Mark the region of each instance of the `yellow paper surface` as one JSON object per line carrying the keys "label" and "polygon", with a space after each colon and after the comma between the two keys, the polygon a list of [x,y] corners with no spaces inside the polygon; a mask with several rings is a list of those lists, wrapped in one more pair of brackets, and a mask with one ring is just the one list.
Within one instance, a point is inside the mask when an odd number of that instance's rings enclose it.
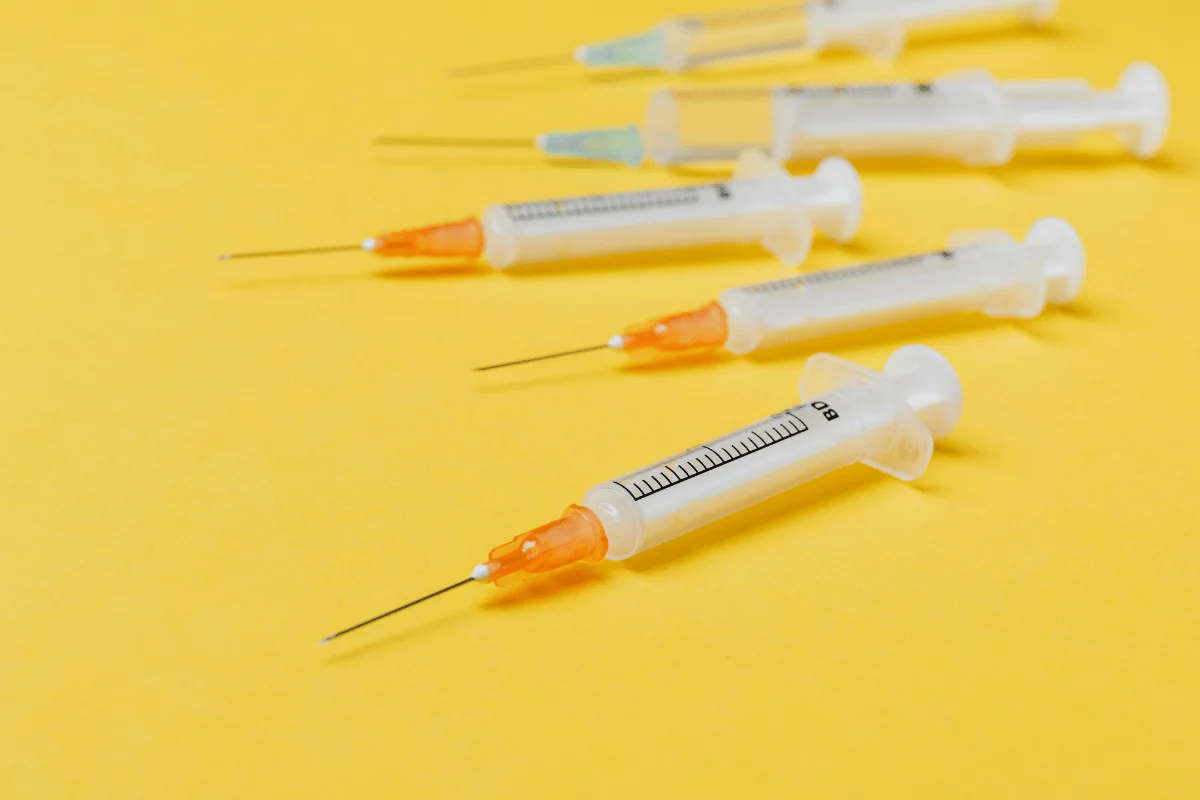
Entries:
{"label": "yellow paper surface", "polygon": [[[854,55],[738,66],[713,75],[591,75],[570,66],[462,82],[444,77],[451,66],[568,51],[576,44],[643,30],[662,16],[722,7],[718,1],[585,4],[442,2],[15,3],[4,13],[0,185],[3,255],[0,433],[0,795],[6,798],[377,797],[1194,797],[1200,794],[1200,644],[1197,323],[1197,12],[1186,3],[1074,0],[1041,32],[1001,26],[920,38],[890,67]],[[935,249],[954,230],[997,227],[1018,234],[1043,214],[1075,223],[1089,251],[1082,297],[1033,321],[932,320],[815,344],[876,369],[899,343],[927,342],[954,362],[966,390],[965,416],[915,485],[854,466],[630,561],[569,569],[510,590],[469,586],[321,650],[321,636],[460,578],[495,545],[556,515],[591,485],[792,405],[808,345],[743,359],[696,359],[665,369],[630,369],[612,352],[478,376],[469,366],[603,341],[630,321],[704,304],[725,287],[791,274],[756,248],[730,248],[508,274],[388,262],[358,253],[258,262],[214,262],[224,250],[349,243],[380,231],[476,214],[489,203],[682,184],[720,172],[550,164],[531,152],[372,149],[377,134],[512,136],[638,121],[654,87],[918,79],[983,65],[1002,78],[1085,77],[1106,88],[1133,59],[1153,59],[1171,80],[1175,119],[1162,157],[1138,164],[1105,138],[987,170],[916,160],[865,165],[866,222],[852,247],[818,243],[806,270]]]}

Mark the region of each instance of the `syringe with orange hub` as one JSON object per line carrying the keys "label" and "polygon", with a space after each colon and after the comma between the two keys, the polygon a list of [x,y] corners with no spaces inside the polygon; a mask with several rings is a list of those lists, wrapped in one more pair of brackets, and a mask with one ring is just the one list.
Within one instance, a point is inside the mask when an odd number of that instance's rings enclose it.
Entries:
{"label": "syringe with orange hub", "polygon": [[642,251],[663,251],[719,244],[758,243],[786,263],[797,265],[807,258],[816,229],[838,242],[848,241],[858,230],[862,207],[861,187],[856,170],[842,158],[825,159],[811,176],[794,177],[757,150],[744,153],[732,180],[707,184],[489,206],[479,218],[381,234],[354,245],[236,253],[220,256],[228,259],[359,250],[383,256],[417,256],[480,259],[496,269],[531,263],[559,261]]}
{"label": "syringe with orange hub", "polygon": [[839,468],[859,461],[903,480],[916,479],[927,469],[935,440],[953,430],[962,411],[962,389],[954,369],[941,355],[926,346],[912,345],[896,350],[879,373],[824,353],[810,357],[798,386],[803,403],[637,471],[594,486],[558,518],[497,547],[461,581],[325,638],[321,644],[430,598],[472,582],[508,585],[529,574],[546,572],[578,562],[625,559]]}
{"label": "syringe with orange hub", "polygon": [[956,313],[980,312],[992,317],[1028,318],[1039,315],[1048,303],[1059,304],[1071,301],[1081,289],[1085,266],[1084,248],[1072,226],[1059,218],[1043,218],[1032,225],[1021,243],[1002,231],[964,232],[951,237],[944,250],[824,271],[726,290],[716,300],[700,308],[632,325],[603,344],[475,368],[481,371],[609,348],[630,354],[683,352],[699,348],[722,348],[736,355],[833,334],[876,327],[904,320]]}

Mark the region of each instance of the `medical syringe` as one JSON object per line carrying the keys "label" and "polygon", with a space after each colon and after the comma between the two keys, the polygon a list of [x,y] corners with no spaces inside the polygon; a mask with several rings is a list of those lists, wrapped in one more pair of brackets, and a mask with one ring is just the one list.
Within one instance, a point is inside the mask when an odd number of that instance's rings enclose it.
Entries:
{"label": "medical syringe", "polygon": [[762,153],[748,152],[742,155],[732,180],[717,183],[489,206],[480,217],[427,227],[396,231],[369,238],[356,245],[225,254],[222,259],[285,255],[358,249],[384,256],[452,256],[482,259],[494,268],[641,251],[659,251],[715,244],[757,243],[788,264],[799,264],[808,256],[815,229],[842,243],[856,234],[862,213],[861,187],[856,170],[841,157],[823,160],[811,176],[794,177]]}
{"label": "medical syringe", "polygon": [[954,369],[939,353],[922,345],[909,345],[892,353],[881,374],[825,353],[810,357],[798,385],[802,404],[644,468],[592,487],[578,504],[569,505],[560,518],[529,531],[496,548],[461,581],[325,638],[321,644],[454,588],[474,582],[506,586],[531,573],[547,572],[579,561],[623,560],[844,466],[860,462],[900,479],[912,480],[924,473],[933,452],[933,440],[951,432],[962,413],[962,389]]}
{"label": "medical syringe", "polygon": [[[760,148],[780,162],[829,156],[930,156],[956,158],[967,164],[1006,164],[1018,149],[1068,145],[1093,132],[1114,131],[1127,151],[1138,158],[1150,158],[1159,151],[1166,133],[1170,108],[1169,88],[1161,72],[1148,62],[1128,65],[1113,89],[1096,89],[1083,79],[999,81],[984,69],[967,70],[929,83],[898,83],[837,86],[787,86],[756,90],[662,90],[652,95],[647,114],[645,150],[660,164],[730,159],[746,148]],[[548,134],[540,140],[553,144],[556,135]]]}
{"label": "medical syringe", "polygon": [[[909,27],[955,22],[962,18],[1012,13],[1029,22],[1040,23],[1053,16],[1058,0],[820,0],[667,19],[644,33],[575,48],[573,61],[590,68],[645,68],[676,72],[731,60],[796,51],[814,54],[827,50],[850,49],[883,59],[894,58],[903,48]],[[572,58],[565,55],[524,58],[460,68],[451,73],[458,77],[570,63]]]}
{"label": "medical syringe", "polygon": [[969,164],[1006,164],[1019,149],[1071,145],[1092,132],[1114,132],[1128,152],[1138,158],[1152,158],[1161,148],[1169,122],[1170,98],[1166,80],[1156,66],[1136,62],[1125,69],[1113,89],[1098,89],[1081,79],[999,81],[982,68],[958,73],[930,82],[830,85],[807,85],[718,89],[662,89],[651,95],[644,125],[544,133],[528,139],[492,140],[481,139],[380,137],[380,144],[483,146],[499,141],[537,149],[549,156],[639,165],[647,158],[661,165],[734,159],[747,149],[759,149],[781,162],[830,156],[865,157],[932,156],[954,158]]}
{"label": "medical syringe", "polygon": [[632,353],[652,352],[675,353],[701,348],[721,347],[740,356],[766,348],[849,331],[867,329],[901,321],[955,313],[981,312],[991,317],[1030,318],[1040,314],[1047,303],[1064,304],[1080,292],[1085,270],[1085,251],[1072,225],[1058,218],[1043,218],[1030,227],[1022,243],[1002,231],[965,232],[951,237],[944,250],[873,263],[808,273],[800,276],[729,289],[712,302],[696,310],[668,315],[630,326],[603,345],[479,367],[480,371],[595,350],[611,349]]}

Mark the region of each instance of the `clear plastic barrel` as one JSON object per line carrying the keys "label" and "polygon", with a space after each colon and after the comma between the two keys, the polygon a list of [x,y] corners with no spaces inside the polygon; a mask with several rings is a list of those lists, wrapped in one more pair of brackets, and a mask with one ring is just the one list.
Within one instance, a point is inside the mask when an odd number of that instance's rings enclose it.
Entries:
{"label": "clear plastic barrel", "polygon": [[787,86],[755,89],[701,90],[660,90],[650,99],[645,132],[649,157],[662,164],[725,159],[742,148],[757,147],[781,162],[837,155],[848,157],[916,156],[953,157],[969,163],[998,163],[1010,159],[1015,141],[1014,123],[999,84],[984,70],[974,70],[930,83],[906,82],[870,84]]}
{"label": "clear plastic barrel", "polygon": [[587,492],[581,503],[599,519],[608,541],[607,558],[620,560],[655,546],[843,466],[860,461],[902,479],[911,480],[923,473],[931,456],[933,439],[952,430],[961,412],[962,392],[955,371],[939,354],[927,347],[911,346],[896,351],[880,374],[826,354],[810,357],[800,384],[804,403],[632,473],[598,485]]}
{"label": "clear plastic barrel", "polygon": [[736,58],[743,58],[803,48],[806,44],[807,24],[804,2],[786,4],[667,20],[660,27],[666,42],[666,69],[677,71]]}
{"label": "clear plastic barrel", "polygon": [[1126,149],[1140,158],[1152,157],[1162,146],[1170,114],[1170,95],[1165,78],[1152,64],[1134,63],[1124,71],[1115,89],[1097,89],[1082,78],[999,82],[982,68],[953,74],[931,82],[789,86],[736,89],[674,89],[657,91],[650,100],[645,128],[646,150],[660,164],[726,159],[743,148],[759,148],[781,162],[838,155],[849,157],[935,156],[957,159],[969,164],[997,164],[1009,161],[1017,147],[1067,144],[1092,131],[1116,131]]}
{"label": "clear plastic barrel", "polygon": [[662,165],[704,161],[732,160],[745,150],[756,149],[769,154],[774,144],[774,134],[772,89],[764,87],[744,89],[677,90],[665,89],[654,92],[649,103],[645,127],[646,151],[651,159]]}
{"label": "clear plastic barrel", "polygon": [[1084,270],[1084,251],[1076,232],[1066,221],[1047,217],[1033,225],[1023,243],[1000,231],[959,234],[945,250],[820,272],[727,290],[718,299],[727,324],[726,348],[737,354],[848,331],[874,328],[896,322],[955,313],[981,312],[990,316],[1027,318],[1040,314],[1047,302],[1066,303],[1080,291]]}
{"label": "clear plastic barrel", "polygon": [[494,267],[503,268],[518,264],[584,258],[618,253],[677,249],[717,244],[758,243],[787,263],[800,263],[807,255],[816,229],[841,242],[855,235],[861,214],[861,190],[855,169],[842,159],[828,159],[810,176],[792,176],[757,152],[742,160],[733,180],[717,183],[492,206],[483,215],[485,238],[484,258]]}
{"label": "clear plastic barrel", "polygon": [[832,153],[849,157],[894,156],[931,156],[956,158],[968,163],[1003,163],[1011,157],[1015,139],[1014,127],[998,83],[984,70],[973,70],[930,83],[859,84],[847,86],[791,87],[773,92],[773,156],[779,160],[808,159]]}

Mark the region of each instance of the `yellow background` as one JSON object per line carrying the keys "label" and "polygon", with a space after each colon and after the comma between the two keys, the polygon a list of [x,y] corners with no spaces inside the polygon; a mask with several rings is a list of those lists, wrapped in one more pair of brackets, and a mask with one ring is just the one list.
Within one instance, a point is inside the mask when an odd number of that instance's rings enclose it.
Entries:
{"label": "yellow background", "polygon": [[1017,234],[1042,214],[1064,215],[1089,248],[1088,276],[1079,302],[1030,322],[942,319],[818,343],[876,369],[898,343],[925,341],[949,356],[965,384],[966,412],[922,479],[911,486],[856,466],[628,562],[575,568],[511,590],[469,586],[322,650],[320,636],[459,578],[494,545],[554,516],[593,484],[791,405],[808,346],[748,359],[699,359],[668,368],[630,370],[609,352],[482,376],[468,366],[601,341],[629,321],[702,304],[726,287],[788,274],[756,248],[615,260],[616,266],[500,273],[425,269],[357,254],[239,263],[213,261],[224,250],[350,242],[381,230],[470,215],[490,203],[684,183],[716,172],[551,165],[523,151],[404,152],[370,147],[380,133],[511,135],[637,121],[659,75],[590,76],[569,67],[453,83],[446,68],[635,32],[670,14],[724,6],[719,0],[587,4],[436,2],[59,3],[5,7],[0,172],[3,249],[0,460],[0,797],[1195,797],[1200,795],[1200,504],[1197,500],[1197,304],[1198,14],[1185,3],[1069,0],[1043,32],[996,27],[914,41],[893,67],[850,55],[666,79],[682,86],[926,78],[981,64],[1005,78],[1084,76],[1107,88],[1130,60],[1153,59],[1171,80],[1175,114],[1164,155],[1148,165],[1122,157],[1110,139],[988,170],[914,161],[864,166],[865,228],[851,248],[820,243],[805,268],[824,268],[933,248],[955,229],[997,226]]}

